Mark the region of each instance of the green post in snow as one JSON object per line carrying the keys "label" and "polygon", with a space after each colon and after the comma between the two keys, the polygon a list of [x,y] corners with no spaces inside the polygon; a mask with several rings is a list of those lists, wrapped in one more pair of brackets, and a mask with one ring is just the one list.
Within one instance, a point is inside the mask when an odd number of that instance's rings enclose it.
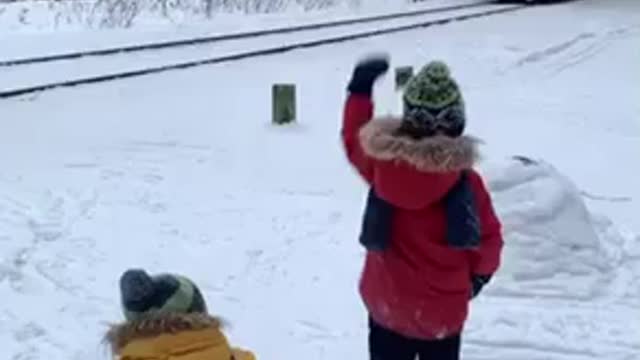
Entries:
{"label": "green post in snow", "polygon": [[402,89],[406,85],[413,75],[413,67],[411,66],[402,66],[404,67],[399,67],[395,69],[395,82],[396,90],[398,90]]}
{"label": "green post in snow", "polygon": [[296,121],[296,102],[295,85],[291,84],[274,84],[272,90],[272,103],[273,117],[272,122],[277,125],[289,124]]}

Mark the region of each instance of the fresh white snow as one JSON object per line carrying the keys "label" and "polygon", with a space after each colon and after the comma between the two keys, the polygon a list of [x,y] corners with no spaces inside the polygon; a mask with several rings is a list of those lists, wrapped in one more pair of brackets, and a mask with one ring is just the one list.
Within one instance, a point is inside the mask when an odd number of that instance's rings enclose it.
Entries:
{"label": "fresh white snow", "polygon": [[515,295],[526,296],[535,295],[551,297],[591,299],[611,292],[607,285],[618,270],[616,259],[606,255],[606,242],[617,242],[622,236],[618,234],[599,235],[599,225],[595,223],[584,204],[581,194],[572,182],[546,163],[526,164],[515,160],[511,165],[488,169],[485,173],[500,217],[505,223],[504,232],[509,241],[505,249],[503,268],[499,275],[513,281],[498,282],[495,292],[502,295]]}
{"label": "fresh white snow", "polygon": [[[211,19],[195,19],[190,17],[176,21],[158,14],[147,16],[133,24],[133,28],[101,28],[87,23],[85,19],[72,16],[74,7],[67,6],[82,0],[69,0],[62,2],[38,1],[29,0],[0,6],[0,58],[5,59],[20,58],[48,54],[123,46],[152,42],[183,39],[188,38],[277,28],[330,21],[346,20],[415,10],[428,9],[479,3],[484,0],[427,0],[416,2],[405,0],[360,0],[333,1],[334,6],[308,11],[302,11],[293,5],[279,12],[263,14],[218,13]],[[71,24],[60,23],[59,19],[71,18]],[[28,14],[26,21],[20,22],[22,12]]]}
{"label": "fresh white snow", "polygon": [[356,34],[376,30],[391,29],[404,26],[441,20],[456,16],[465,16],[495,10],[512,8],[514,5],[488,5],[484,6],[435,13],[417,17],[395,19],[373,23],[353,24],[291,33],[267,35],[256,38],[250,38],[218,42],[185,47],[169,48],[153,51],[120,54],[104,57],[100,56],[27,65],[23,66],[12,66],[0,67],[0,91],[23,88],[73,79],[80,79],[89,77],[158,67],[233,55],[250,51],[265,50],[271,48],[334,38],[349,34]]}
{"label": "fresh white snow", "polygon": [[[211,309],[229,320],[231,341],[255,350],[260,359],[366,359],[366,315],[355,290],[364,253],[356,241],[366,188],[344,160],[338,136],[344,89],[355,61],[367,52],[389,50],[394,65],[420,65],[433,58],[447,59],[462,86],[469,110],[469,132],[484,139],[482,170],[505,227],[504,266],[474,304],[464,338],[464,360],[640,360],[640,195],[637,156],[640,149],[639,86],[640,3],[634,0],[586,0],[548,7],[537,7],[522,12],[243,61],[97,85],[57,90],[0,102],[0,266],[0,343],[3,360],[66,360],[109,359],[101,340],[107,323],[121,320],[116,279],[124,269],[138,265],[153,271],[176,271],[190,276],[203,288]],[[298,85],[299,124],[287,127],[270,126],[270,86],[275,82],[292,82]],[[398,112],[400,108],[389,75],[376,89],[377,113]],[[537,162],[526,166],[512,156],[524,156]]]}

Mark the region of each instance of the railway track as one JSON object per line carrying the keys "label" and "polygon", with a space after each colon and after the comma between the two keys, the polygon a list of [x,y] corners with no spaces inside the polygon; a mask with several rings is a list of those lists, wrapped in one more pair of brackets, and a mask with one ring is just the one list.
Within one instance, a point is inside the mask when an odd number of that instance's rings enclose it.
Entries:
{"label": "railway track", "polygon": [[[10,98],[58,88],[98,83],[211,64],[282,53],[298,49],[308,48],[437,25],[517,11],[526,7],[522,5],[496,5],[486,1],[457,5],[357,19],[346,20],[218,36],[198,38],[88,51],[0,61],[0,98]],[[368,28],[361,28],[364,23]],[[377,25],[373,30],[371,24]]]}
{"label": "railway track", "polygon": [[389,14],[334,21],[322,22],[301,25],[258,30],[210,36],[195,37],[193,38],[133,45],[91,50],[70,52],[65,53],[14,59],[0,60],[0,67],[34,64],[65,60],[69,60],[93,56],[105,56],[117,54],[142,52],[152,50],[193,46],[204,44],[243,39],[279,34],[284,34],[349,25],[362,24],[402,18],[412,18],[434,13],[486,6],[491,1],[468,1],[470,2],[447,6],[411,11],[400,12]]}

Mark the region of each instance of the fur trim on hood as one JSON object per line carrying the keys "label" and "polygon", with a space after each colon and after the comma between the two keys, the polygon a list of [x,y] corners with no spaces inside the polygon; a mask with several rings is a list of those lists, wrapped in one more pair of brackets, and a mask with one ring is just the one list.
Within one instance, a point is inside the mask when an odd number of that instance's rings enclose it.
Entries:
{"label": "fur trim on hood", "polygon": [[417,140],[396,134],[402,121],[397,118],[384,118],[382,119],[374,119],[361,128],[359,135],[362,148],[366,155],[377,160],[388,161],[403,161],[413,166],[422,172],[448,172],[464,170],[472,167],[479,158],[477,147],[480,141],[472,136],[462,136],[454,138],[438,135]]}
{"label": "fur trim on hood", "polygon": [[110,345],[111,349],[114,354],[118,354],[127,344],[134,340],[152,338],[164,334],[176,334],[185,331],[193,331],[209,329],[220,329],[223,323],[220,319],[204,314],[195,313],[185,314],[162,313],[158,314],[149,315],[135,321],[131,321],[111,326],[105,337],[105,342]]}

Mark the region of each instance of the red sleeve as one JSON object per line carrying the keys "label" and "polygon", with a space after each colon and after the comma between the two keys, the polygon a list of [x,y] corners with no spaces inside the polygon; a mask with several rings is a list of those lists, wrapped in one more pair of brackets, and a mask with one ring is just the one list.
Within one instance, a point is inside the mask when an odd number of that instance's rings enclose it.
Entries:
{"label": "red sleeve", "polygon": [[476,194],[477,208],[481,226],[481,244],[479,250],[472,253],[472,274],[483,275],[491,275],[495,273],[500,265],[500,259],[503,245],[502,230],[502,226],[494,210],[490,195],[480,175],[474,172],[473,180],[473,184]]}
{"label": "red sleeve", "polygon": [[372,119],[373,113],[373,103],[369,97],[364,95],[353,94],[348,97],[345,105],[343,117],[342,136],[343,145],[348,159],[361,175],[368,183],[372,183],[373,173],[373,169],[371,161],[364,153],[361,146],[359,138],[359,132],[362,126]]}

